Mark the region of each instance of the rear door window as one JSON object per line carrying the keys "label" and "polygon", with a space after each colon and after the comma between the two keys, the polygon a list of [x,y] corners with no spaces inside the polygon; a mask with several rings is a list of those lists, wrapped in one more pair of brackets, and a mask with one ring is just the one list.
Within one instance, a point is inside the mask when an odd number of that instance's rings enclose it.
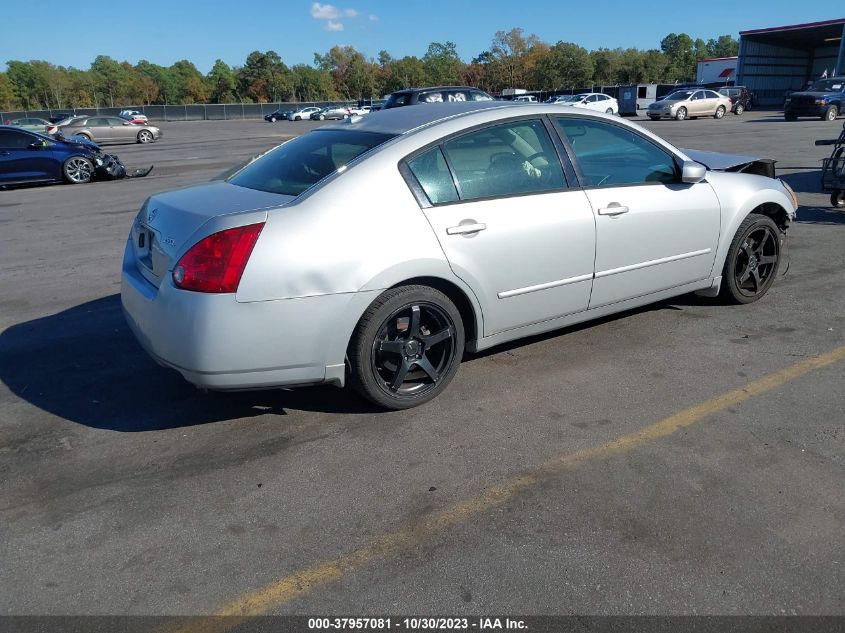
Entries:
{"label": "rear door window", "polygon": [[445,143],[444,148],[454,169],[455,178],[460,188],[460,195],[462,200],[538,192],[566,188],[566,183],[560,162],[551,140],[542,122],[538,120],[522,120],[494,126],[464,135]]}
{"label": "rear door window", "polygon": [[424,191],[430,202],[435,204],[458,201],[458,195],[450,172],[444,158],[440,147],[438,146],[409,161],[408,166]]}

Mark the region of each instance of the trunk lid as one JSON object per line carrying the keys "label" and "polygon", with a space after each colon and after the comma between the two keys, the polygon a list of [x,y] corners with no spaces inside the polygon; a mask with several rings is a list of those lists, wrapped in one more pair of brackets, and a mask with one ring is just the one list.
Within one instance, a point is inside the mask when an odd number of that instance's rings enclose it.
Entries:
{"label": "trunk lid", "polygon": [[189,246],[186,242],[206,223],[217,218],[280,207],[294,200],[294,196],[271,193],[242,187],[225,182],[215,182],[152,196],[143,205],[133,224],[130,234],[138,270],[149,282],[158,287],[165,274],[172,270],[178,256]]}

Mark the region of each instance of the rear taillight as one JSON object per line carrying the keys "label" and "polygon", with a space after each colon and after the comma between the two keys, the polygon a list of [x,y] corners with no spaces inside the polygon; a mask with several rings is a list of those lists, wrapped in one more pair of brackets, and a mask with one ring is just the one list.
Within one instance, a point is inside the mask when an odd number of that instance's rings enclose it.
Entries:
{"label": "rear taillight", "polygon": [[173,270],[172,277],[174,284],[181,289],[209,293],[231,293],[236,292],[246,265],[257,240],[264,226],[264,222],[221,231],[205,238],[190,248],[179,260]]}

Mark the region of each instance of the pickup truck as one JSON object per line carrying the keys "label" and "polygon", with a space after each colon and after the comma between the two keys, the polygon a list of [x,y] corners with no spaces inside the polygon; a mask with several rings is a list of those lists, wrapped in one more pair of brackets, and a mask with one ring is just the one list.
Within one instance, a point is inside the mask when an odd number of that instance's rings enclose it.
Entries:
{"label": "pickup truck", "polygon": [[843,110],[843,104],[845,104],[845,76],[835,77],[817,80],[808,90],[793,93],[786,99],[784,107],[784,116],[786,121],[793,121],[800,117],[818,117],[824,120],[833,121]]}

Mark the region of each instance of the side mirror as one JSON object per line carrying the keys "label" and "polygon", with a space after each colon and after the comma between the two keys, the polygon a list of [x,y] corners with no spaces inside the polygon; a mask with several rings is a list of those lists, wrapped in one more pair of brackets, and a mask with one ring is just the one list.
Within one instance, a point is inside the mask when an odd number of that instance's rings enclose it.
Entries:
{"label": "side mirror", "polygon": [[701,182],[706,176],[706,167],[701,164],[694,161],[685,161],[682,166],[682,170],[681,181],[684,183],[693,184]]}
{"label": "side mirror", "polygon": [[46,147],[46,142],[41,141],[37,141],[32,143],[28,146],[28,149],[35,150],[40,150]]}

